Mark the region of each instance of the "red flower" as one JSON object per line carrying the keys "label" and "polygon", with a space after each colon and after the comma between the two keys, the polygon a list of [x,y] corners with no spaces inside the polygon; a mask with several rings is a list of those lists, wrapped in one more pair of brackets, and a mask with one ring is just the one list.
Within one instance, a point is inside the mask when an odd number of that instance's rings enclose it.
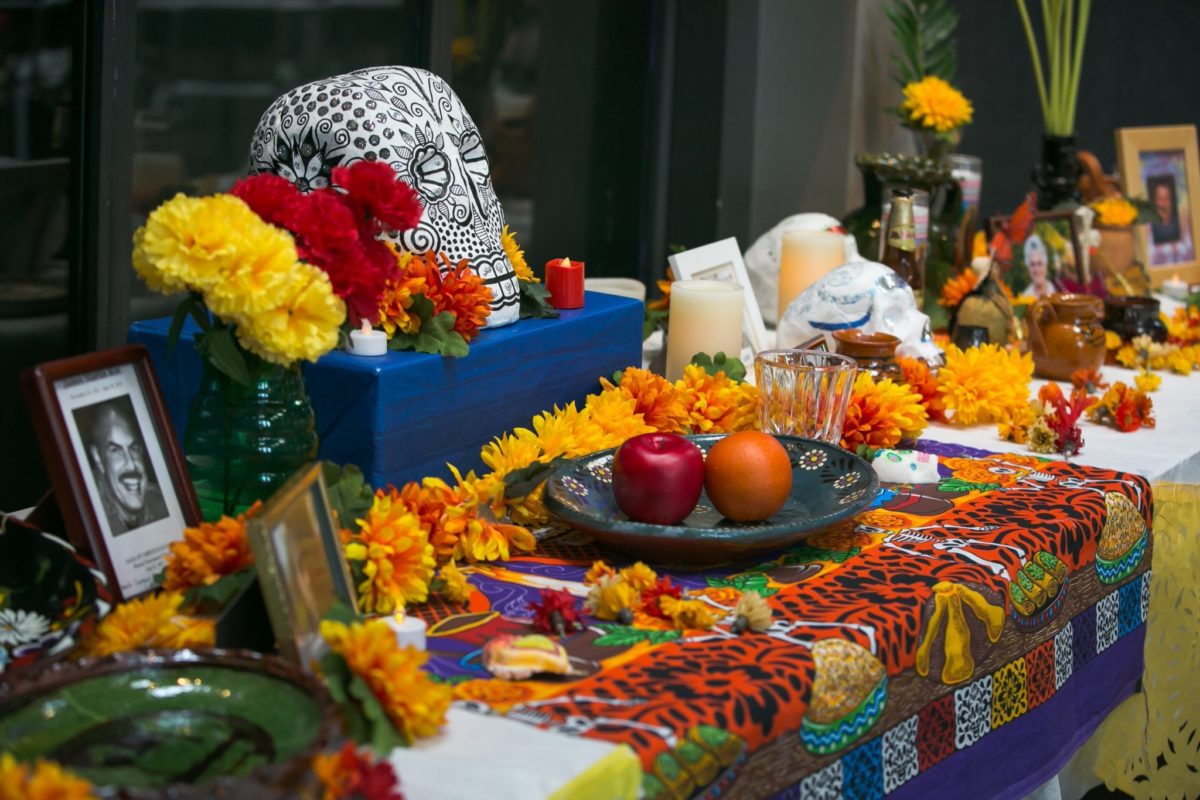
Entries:
{"label": "red flower", "polygon": [[1134,432],[1142,426],[1142,418],[1136,400],[1129,392],[1113,411],[1113,425],[1122,432]]}
{"label": "red flower", "polygon": [[328,800],[405,800],[398,787],[398,779],[391,764],[385,759],[373,762],[369,755],[360,753],[352,742],[346,742],[337,754],[322,754],[314,757],[313,768],[325,790],[322,796]]}
{"label": "red flower", "polygon": [[289,221],[291,204],[302,196],[294,184],[280,176],[268,173],[262,173],[239,180],[229,192],[242,199],[257,215],[270,224],[292,231]]}
{"label": "red flower", "polygon": [[360,223],[365,223],[372,235],[380,233],[378,222],[396,231],[403,231],[416,227],[424,211],[416,192],[405,183],[399,180],[393,168],[384,162],[362,160],[345,167],[335,167],[332,172],[332,181],[346,192],[346,198],[354,210]]}
{"label": "red flower", "polygon": [[575,597],[568,592],[562,590],[542,589],[540,593],[540,602],[530,602],[527,607],[534,612],[533,627],[540,632],[549,633],[557,633],[560,637],[573,630],[582,630],[584,626],[577,609]]}
{"label": "red flower", "polygon": [[668,615],[662,611],[659,601],[661,597],[666,596],[678,599],[682,596],[682,587],[676,586],[672,584],[669,576],[663,576],[651,587],[643,590],[641,597],[642,609],[646,614],[663,619],[671,619]]}

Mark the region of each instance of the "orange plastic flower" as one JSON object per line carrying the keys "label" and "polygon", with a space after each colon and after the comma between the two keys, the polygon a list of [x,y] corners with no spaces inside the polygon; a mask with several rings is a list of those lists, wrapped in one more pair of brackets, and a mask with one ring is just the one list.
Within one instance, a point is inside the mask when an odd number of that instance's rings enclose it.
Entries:
{"label": "orange plastic flower", "polygon": [[94,800],[97,796],[91,783],[66,770],[56,763],[40,759],[31,764],[18,762],[12,754],[3,752],[0,756],[0,800]]}
{"label": "orange plastic flower", "polygon": [[597,449],[618,446],[628,439],[641,434],[655,432],[655,428],[646,422],[643,415],[636,411],[636,402],[633,397],[615,388],[587,396],[586,407],[591,423],[603,432],[604,436]]}
{"label": "orange plastic flower", "polygon": [[394,487],[377,490],[373,504],[365,519],[357,520],[359,528],[344,549],[348,562],[362,562],[357,591],[359,610],[365,613],[392,614],[409,603],[426,601],[435,566],[434,550],[418,516],[408,506]]}
{"label": "orange plastic flower", "polygon": [[426,288],[426,283],[424,277],[406,276],[399,280],[388,279],[385,284],[379,303],[379,320],[389,337],[393,336],[397,331],[407,334],[417,333],[420,328],[421,320],[419,316],[408,313],[412,306],[414,295],[423,294]]}
{"label": "orange plastic flower", "polygon": [[235,518],[224,516],[216,523],[202,523],[199,527],[185,529],[183,540],[174,542],[170,545],[163,588],[167,590],[182,590],[214,583],[224,576],[232,574],[253,565],[254,557],[246,533],[246,520],[254,515],[262,506],[260,501]]}
{"label": "orange plastic flower", "polygon": [[473,679],[456,684],[453,691],[456,698],[464,701],[477,702],[488,706],[500,713],[505,713],[514,705],[533,699],[535,691],[526,683],[495,679]]}
{"label": "orange plastic flower", "polygon": [[411,647],[400,647],[392,630],[384,620],[376,619],[361,623],[344,624],[327,620],[320,623],[320,633],[334,652],[342,657],[351,671],[365,682],[401,735],[410,743],[418,738],[432,736],[445,721],[445,715],[452,698],[452,687],[434,682],[422,668],[428,659],[428,654]]}
{"label": "orange plastic flower", "polygon": [[647,303],[646,308],[652,310],[668,310],[670,305],[671,289],[674,278],[672,270],[668,266],[666,280],[661,279],[656,281],[656,285],[660,292],[660,297]]}
{"label": "orange plastic flower", "polygon": [[937,379],[926,362],[920,359],[908,357],[900,357],[897,361],[903,372],[905,383],[919,396],[930,421],[945,422],[945,408],[939,388]]}
{"label": "orange plastic flower", "polygon": [[635,412],[641,414],[645,422],[659,432],[678,433],[683,431],[688,421],[688,412],[684,405],[684,399],[676,386],[662,377],[647,370],[629,367],[623,372],[617,387],[605,378],[599,380],[606,391],[616,388],[635,399]]}
{"label": "orange plastic flower", "polygon": [[1106,388],[1110,385],[1104,380],[1102,375],[1098,369],[1082,368],[1073,372],[1070,376],[1070,381],[1073,387],[1083,389],[1090,394]]}
{"label": "orange plastic flower", "polygon": [[437,256],[431,252],[414,257],[409,267],[409,277],[422,277],[425,282],[424,294],[433,303],[435,314],[445,311],[451,311],[456,317],[454,329],[469,341],[475,336],[490,314],[491,291],[479,276],[469,270],[466,258],[453,265],[448,256],[442,254],[445,272],[439,265]]}
{"label": "orange plastic flower", "polygon": [[722,372],[714,376],[696,364],[687,364],[682,379],[675,383],[688,413],[688,425],[694,433],[724,433],[753,429],[758,423],[758,394],[756,388],[749,384],[735,382]]}
{"label": "orange plastic flower", "polygon": [[963,271],[947,280],[942,289],[938,301],[941,306],[948,308],[956,308],[969,293],[974,290],[978,278],[976,273],[968,266]]}
{"label": "orange plastic flower", "polygon": [[425,477],[422,487],[423,493],[431,507],[440,505],[441,511],[430,535],[442,560],[462,559],[470,563],[510,559],[512,548],[524,551],[536,550],[536,540],[526,527],[496,522],[497,515],[492,509],[504,509],[504,483],[491,475],[478,478],[471,472],[464,478],[456,468],[449,466],[455,480],[454,486],[439,478]]}
{"label": "orange plastic flower", "polygon": [[179,649],[190,647],[211,647],[215,640],[215,620],[190,617],[180,612],[183,601],[182,593],[175,591],[164,591],[120,604],[101,620],[93,633],[84,643],[83,648],[89,655],[102,656],[125,651],[146,648],[160,648]]}
{"label": "orange plastic flower", "polygon": [[616,575],[616,570],[602,560],[596,560],[592,565],[585,575],[583,581],[584,586],[592,586],[596,584],[603,578]]}
{"label": "orange plastic flower", "polygon": [[1032,355],[1021,356],[1016,350],[1009,351],[995,344],[987,344],[962,350],[951,343],[945,350],[946,364],[940,370],[938,380],[947,415],[955,424],[964,425],[1000,421],[1007,412],[1012,412],[1027,403],[1033,368]]}
{"label": "orange plastic flower", "polygon": [[854,451],[861,445],[880,448],[893,447],[903,439],[916,439],[927,425],[927,415],[919,395],[906,386],[887,379],[877,382],[867,373],[860,373],[856,378],[847,410],[841,443],[842,447]]}

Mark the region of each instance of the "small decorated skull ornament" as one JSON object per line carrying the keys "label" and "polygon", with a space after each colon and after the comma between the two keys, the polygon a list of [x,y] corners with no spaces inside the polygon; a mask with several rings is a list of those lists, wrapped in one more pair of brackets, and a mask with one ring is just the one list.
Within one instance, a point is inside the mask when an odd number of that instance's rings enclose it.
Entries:
{"label": "small decorated skull ornament", "polygon": [[929,317],[917,309],[913,292],[906,282],[887,266],[869,261],[854,261],[838,267],[807,289],[789,305],[779,326],[778,346],[790,347],[818,335],[856,328],[868,333],[879,332],[892,334],[902,340],[897,349],[898,355],[917,357],[932,363],[940,363],[943,354],[932,339]]}
{"label": "small decorated skull ornament", "polygon": [[275,100],[263,115],[253,135],[250,151],[250,173],[268,172],[282,175],[305,192],[330,185],[331,169],[363,159],[386,161],[419,195],[425,208],[419,226],[392,237],[401,247],[414,252],[444,252],[455,262],[464,258],[492,291],[492,311],[486,324],[491,328],[517,321],[519,314],[519,283],[500,241],[505,217],[491,181],[490,170],[480,133],[459,98],[441,77],[419,68],[387,66],[364,69],[299,86]]}

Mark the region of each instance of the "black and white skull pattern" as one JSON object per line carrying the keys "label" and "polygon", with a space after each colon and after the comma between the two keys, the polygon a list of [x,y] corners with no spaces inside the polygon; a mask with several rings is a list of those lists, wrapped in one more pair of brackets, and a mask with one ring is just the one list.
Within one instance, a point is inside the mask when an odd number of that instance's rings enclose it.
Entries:
{"label": "black and white skull pattern", "polygon": [[279,97],[264,113],[254,133],[250,150],[250,174],[268,172],[284,176],[305,192],[330,185],[332,168],[365,159],[385,161],[419,194],[425,209],[418,227],[392,237],[399,245],[414,252],[444,252],[455,262],[464,258],[492,291],[492,312],[486,325],[495,327],[516,321],[519,314],[519,283],[500,242],[504,214],[491,182],[490,169],[480,133],[459,98],[442,78],[421,68],[389,66],[364,69],[306,84]]}

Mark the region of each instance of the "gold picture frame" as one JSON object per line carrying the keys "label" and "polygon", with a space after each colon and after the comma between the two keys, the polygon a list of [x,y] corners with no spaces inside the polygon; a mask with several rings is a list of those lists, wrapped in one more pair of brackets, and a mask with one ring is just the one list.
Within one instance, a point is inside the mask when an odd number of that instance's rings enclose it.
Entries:
{"label": "gold picture frame", "polygon": [[1157,288],[1165,279],[1175,276],[1189,282],[1200,280],[1200,157],[1198,153],[1196,125],[1119,128],[1115,132],[1119,171],[1123,190],[1130,198],[1146,198],[1155,208],[1155,222],[1135,226],[1139,257],[1145,265],[1153,285]]}
{"label": "gold picture frame", "polygon": [[338,602],[355,609],[354,589],[333,518],[319,462],[300,471],[278,490],[248,523],[248,533],[255,560],[257,574],[279,653],[302,669],[312,671],[327,648],[319,632],[320,623]]}

